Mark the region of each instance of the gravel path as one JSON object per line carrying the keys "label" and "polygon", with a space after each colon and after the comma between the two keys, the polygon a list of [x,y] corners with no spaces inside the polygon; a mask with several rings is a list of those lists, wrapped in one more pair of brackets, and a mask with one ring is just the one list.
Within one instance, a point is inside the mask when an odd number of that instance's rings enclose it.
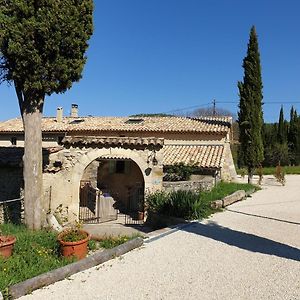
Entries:
{"label": "gravel path", "polygon": [[266,179],[262,190],[254,194],[253,197],[230,206],[228,211],[216,214],[205,222],[195,223],[154,241],[147,243],[143,247],[97,267],[87,270],[48,287],[34,292],[30,295],[19,299],[56,299],[167,299],[252,299],[300,299],[300,176],[287,176],[286,186],[282,187],[272,179]]}

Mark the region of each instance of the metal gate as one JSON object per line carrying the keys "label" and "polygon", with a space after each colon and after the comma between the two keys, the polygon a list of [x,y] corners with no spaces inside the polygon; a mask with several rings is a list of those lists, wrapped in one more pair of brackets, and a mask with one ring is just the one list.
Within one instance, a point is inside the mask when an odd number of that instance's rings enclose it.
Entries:
{"label": "metal gate", "polygon": [[114,208],[114,201],[113,197],[101,195],[99,190],[92,187],[89,181],[81,181],[80,196],[79,220],[85,223],[102,223],[117,220],[118,216],[118,210]]}
{"label": "metal gate", "polygon": [[143,184],[137,183],[129,192],[129,196],[128,209],[125,215],[125,224],[128,225],[144,225],[145,213],[144,192],[144,188]]}

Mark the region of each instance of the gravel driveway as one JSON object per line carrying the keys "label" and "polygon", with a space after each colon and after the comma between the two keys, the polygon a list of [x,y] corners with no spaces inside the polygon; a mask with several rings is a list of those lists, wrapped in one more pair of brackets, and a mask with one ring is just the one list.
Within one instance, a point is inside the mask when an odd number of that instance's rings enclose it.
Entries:
{"label": "gravel driveway", "polygon": [[97,267],[87,270],[48,287],[34,292],[19,299],[73,299],[222,299],[281,299],[300,299],[300,176],[287,176],[286,186],[282,187],[272,179],[266,179],[262,190],[254,194],[251,198],[233,205],[226,211],[215,215],[204,222],[194,223],[170,234],[145,244],[142,248],[133,251]]}

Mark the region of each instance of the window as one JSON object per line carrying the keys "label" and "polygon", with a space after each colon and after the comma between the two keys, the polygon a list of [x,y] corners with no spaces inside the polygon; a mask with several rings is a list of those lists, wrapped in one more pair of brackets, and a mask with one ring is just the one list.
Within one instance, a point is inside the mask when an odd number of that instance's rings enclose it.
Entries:
{"label": "window", "polygon": [[130,173],[130,161],[126,160],[110,160],[109,163],[109,174],[126,174]]}
{"label": "window", "polygon": [[125,161],[117,161],[116,163],[116,167],[115,172],[118,173],[122,174],[125,173]]}
{"label": "window", "polygon": [[126,121],[124,122],[127,124],[139,124],[143,122],[145,120],[141,118],[131,118]]}
{"label": "window", "polygon": [[76,119],[74,120],[69,122],[69,124],[78,124],[84,122],[84,119]]}

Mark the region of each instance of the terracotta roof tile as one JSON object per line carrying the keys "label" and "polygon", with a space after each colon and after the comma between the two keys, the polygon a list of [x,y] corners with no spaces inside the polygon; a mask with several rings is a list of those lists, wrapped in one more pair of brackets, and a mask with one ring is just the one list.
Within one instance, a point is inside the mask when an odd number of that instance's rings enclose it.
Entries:
{"label": "terracotta roof tile", "polygon": [[222,145],[165,145],[163,149],[164,149],[164,158],[163,165],[173,165],[177,163],[183,163],[187,165],[195,165],[201,168],[220,168],[222,165],[223,154],[224,148]]}
{"label": "terracotta roof tile", "polygon": [[[136,132],[134,131],[151,132],[193,132],[197,133],[201,132],[206,133],[224,133],[228,132],[229,128],[228,124],[218,122],[214,123],[207,120],[201,120],[182,117],[172,117],[145,117],[141,118],[115,117],[77,117],[79,118],[64,117],[62,122],[57,122],[55,118],[42,118],[42,132],[81,132],[86,131],[90,132],[109,131]],[[0,123],[0,132],[5,133],[13,132],[16,133],[23,133],[23,126],[21,118],[16,119],[13,119]],[[134,122],[128,122],[128,120],[138,120],[142,118],[142,121]]]}
{"label": "terracotta roof tile", "polygon": [[110,137],[88,136],[67,136],[63,139],[62,143],[65,145],[75,145],[79,144],[84,145],[99,145],[126,146],[130,146],[128,145],[137,146],[157,146],[162,147],[164,143],[164,139],[162,138],[149,137],[145,138],[137,137]]}

